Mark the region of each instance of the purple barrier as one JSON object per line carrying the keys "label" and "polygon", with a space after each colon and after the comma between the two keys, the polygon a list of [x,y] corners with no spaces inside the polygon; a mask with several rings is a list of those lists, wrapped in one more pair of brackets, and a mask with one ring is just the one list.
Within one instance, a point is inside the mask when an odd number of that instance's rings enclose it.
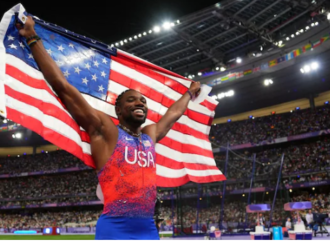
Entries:
{"label": "purple barrier", "polygon": [[246,212],[249,213],[266,212],[271,210],[270,204],[250,204],[252,205],[247,205],[246,208]]}
{"label": "purple barrier", "polygon": [[287,211],[291,211],[302,210],[311,209],[312,207],[312,203],[310,202],[290,202],[292,203],[288,203],[284,204],[284,210]]}
{"label": "purple barrier", "polygon": [[322,181],[308,182],[301,183],[298,183],[290,185],[286,185],[284,186],[288,189],[304,187],[311,187],[315,186],[328,185],[330,184],[330,180],[326,180]]}
{"label": "purple barrier", "polygon": [[[260,142],[256,144],[252,143],[249,143],[231,146],[230,147],[231,150],[237,150],[241,149],[250,148],[258,146],[268,145],[281,143],[291,141],[304,139],[314,137],[330,134],[330,129],[325,129],[327,130],[323,130],[314,132],[307,133],[291,136],[278,138],[271,140],[265,140]],[[217,149],[213,149],[213,153],[216,153],[227,150],[224,148],[215,148]]]}
{"label": "purple barrier", "polygon": [[[248,189],[241,189],[230,191],[230,194],[236,194],[249,193],[250,189],[246,188]],[[266,191],[266,187],[255,187],[257,188],[253,188],[252,187],[251,192],[264,192]]]}

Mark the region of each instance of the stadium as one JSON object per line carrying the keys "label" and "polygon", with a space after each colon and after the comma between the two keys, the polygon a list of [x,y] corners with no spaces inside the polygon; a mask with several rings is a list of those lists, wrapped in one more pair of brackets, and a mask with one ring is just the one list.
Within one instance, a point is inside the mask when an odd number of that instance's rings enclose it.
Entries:
{"label": "stadium", "polygon": [[[185,180],[163,180],[164,186],[157,186],[157,203],[154,217],[159,228],[160,239],[221,239],[226,240],[289,239],[328,240],[330,225],[330,103],[330,2],[325,0],[224,0],[174,20],[160,23],[152,28],[106,44],[109,50],[125,51],[135,58],[140,58],[158,67],[177,74],[175,78],[195,81],[213,88],[208,97],[219,104],[214,108],[212,119],[199,121],[208,128],[211,154],[221,175],[209,175],[210,180],[187,173]],[[15,101],[11,101],[6,107],[6,116],[0,103],[0,239],[27,239],[94,240],[97,222],[103,210],[103,202],[96,190],[99,182],[97,174],[73,148],[60,144],[64,139],[53,142],[46,120],[34,124],[28,113],[23,116],[13,115]],[[2,36],[0,49],[7,49],[5,55],[20,56],[14,52],[20,44],[8,36]],[[35,19],[38,24],[48,30],[52,24]],[[110,104],[116,96],[108,93],[103,95]],[[181,153],[199,152],[200,147],[195,146]],[[176,151],[167,155],[175,161]],[[0,102],[5,99],[0,86]],[[57,40],[57,35],[50,35],[50,39]],[[66,78],[69,74],[62,70]],[[114,57],[111,61],[120,61]]]}

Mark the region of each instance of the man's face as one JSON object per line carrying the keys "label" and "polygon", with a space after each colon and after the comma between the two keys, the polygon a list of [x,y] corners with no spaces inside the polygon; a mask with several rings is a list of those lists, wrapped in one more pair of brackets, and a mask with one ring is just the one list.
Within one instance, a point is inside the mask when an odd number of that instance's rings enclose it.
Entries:
{"label": "man's face", "polygon": [[309,211],[310,215],[312,212],[310,209]]}
{"label": "man's face", "polygon": [[288,218],[287,221],[290,222],[291,220],[292,219]]}
{"label": "man's face", "polygon": [[147,116],[148,108],[146,104],[146,100],[141,93],[140,93],[136,91],[132,90],[125,93],[124,94],[121,99],[118,107],[116,107],[116,112],[118,116],[118,118],[120,118],[128,123],[132,123],[142,125],[145,121]]}

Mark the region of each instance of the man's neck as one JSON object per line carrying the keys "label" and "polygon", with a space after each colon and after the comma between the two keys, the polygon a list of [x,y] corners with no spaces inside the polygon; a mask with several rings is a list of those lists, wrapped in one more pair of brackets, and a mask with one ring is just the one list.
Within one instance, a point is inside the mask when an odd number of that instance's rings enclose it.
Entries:
{"label": "man's neck", "polygon": [[137,125],[133,124],[129,124],[124,121],[121,121],[120,124],[128,129],[132,132],[136,134],[139,134],[141,131],[141,126],[136,124]]}

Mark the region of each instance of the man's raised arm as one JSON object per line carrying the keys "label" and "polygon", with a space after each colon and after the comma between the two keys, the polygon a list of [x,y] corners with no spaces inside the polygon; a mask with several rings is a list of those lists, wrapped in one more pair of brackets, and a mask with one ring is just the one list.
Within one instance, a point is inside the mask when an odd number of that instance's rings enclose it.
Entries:
{"label": "man's raised arm", "polygon": [[[104,125],[103,121],[106,120],[107,124],[114,127],[107,127],[115,130],[115,124],[108,118],[106,119],[101,116],[103,115],[88,104],[88,103],[77,89],[68,83],[68,82],[59,68],[54,61],[49,55],[45,49],[41,41],[38,41],[30,46],[34,58],[48,83],[50,84],[77,123],[86,130],[89,135],[101,134],[102,128]],[[19,34],[28,39],[37,35],[34,26],[35,24],[32,18],[29,16],[23,28],[20,24],[16,25],[19,30]]]}

